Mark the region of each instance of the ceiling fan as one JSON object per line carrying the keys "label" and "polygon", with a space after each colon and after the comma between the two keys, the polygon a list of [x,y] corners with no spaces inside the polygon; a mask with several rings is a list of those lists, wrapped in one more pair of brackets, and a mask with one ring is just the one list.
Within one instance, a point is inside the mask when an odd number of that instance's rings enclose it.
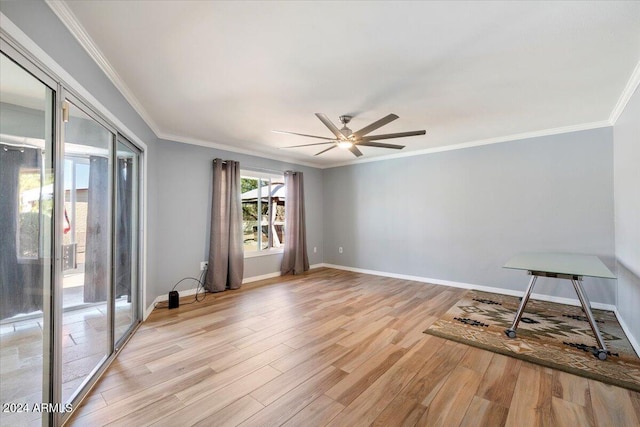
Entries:
{"label": "ceiling fan", "polygon": [[277,133],[301,136],[326,140],[323,142],[283,147],[280,148],[293,148],[329,144],[334,144],[329,147],[315,154],[317,156],[337,147],[347,149],[357,157],[359,157],[363,155],[357,146],[365,146],[394,149],[401,149],[406,146],[401,145],[379,143],[374,141],[396,138],[423,135],[427,132],[424,130],[367,136],[369,133],[399,118],[396,114],[390,114],[381,119],[374,122],[355,132],[348,128],[347,125],[353,117],[348,115],[343,115],[339,117],[340,121],[344,126],[340,129],[332,123],[326,115],[321,113],[315,114],[324,125],[328,127],[335,137],[333,138],[283,131],[274,130],[273,132]]}

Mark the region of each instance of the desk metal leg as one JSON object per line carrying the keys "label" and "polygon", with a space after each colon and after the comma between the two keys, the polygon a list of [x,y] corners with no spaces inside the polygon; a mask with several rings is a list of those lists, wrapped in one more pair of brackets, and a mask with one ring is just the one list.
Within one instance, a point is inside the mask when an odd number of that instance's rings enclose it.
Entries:
{"label": "desk metal leg", "polygon": [[526,291],[522,299],[512,325],[510,328],[505,330],[505,334],[510,338],[516,338],[516,330],[519,323],[521,319],[526,305],[529,299],[538,276],[532,274],[530,282]]}
{"label": "desk metal leg", "polygon": [[599,347],[593,354],[601,360],[605,360],[607,357],[607,349],[591,310],[590,304],[587,297],[580,280],[571,280],[571,281],[578,296],[591,328]]}

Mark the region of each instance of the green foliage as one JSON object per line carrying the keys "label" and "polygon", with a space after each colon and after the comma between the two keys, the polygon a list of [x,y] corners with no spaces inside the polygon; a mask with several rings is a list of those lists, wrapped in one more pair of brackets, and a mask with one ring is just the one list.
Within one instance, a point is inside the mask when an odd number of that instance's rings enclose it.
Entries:
{"label": "green foliage", "polygon": [[244,193],[253,189],[256,189],[258,186],[258,181],[255,179],[245,178],[241,178],[241,192]]}

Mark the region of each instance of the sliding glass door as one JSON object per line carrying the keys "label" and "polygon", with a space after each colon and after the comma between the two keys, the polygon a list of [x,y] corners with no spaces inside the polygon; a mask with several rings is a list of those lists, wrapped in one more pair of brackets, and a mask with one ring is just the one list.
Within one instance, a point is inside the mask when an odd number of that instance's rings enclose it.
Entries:
{"label": "sliding glass door", "polygon": [[115,233],[114,264],[115,283],[114,304],[115,308],[114,327],[114,337],[116,349],[120,347],[140,318],[139,312],[138,273],[138,232],[139,228],[138,213],[140,157],[140,151],[132,144],[123,137],[119,135],[116,150],[115,175]]}
{"label": "sliding glass door", "polygon": [[48,372],[51,336],[52,235],[53,199],[53,176],[52,159],[54,91],[52,83],[47,84],[28,72],[3,53],[0,56],[0,170],[0,401],[3,405],[1,416],[3,425],[25,425],[40,424],[42,413],[33,411],[33,404],[50,399]]}
{"label": "sliding glass door", "polygon": [[62,398],[64,403],[70,402],[74,395],[111,353],[110,319],[111,271],[111,218],[112,214],[111,197],[112,192],[111,151],[115,135],[68,99],[65,104],[63,180],[64,184],[63,230],[62,331]]}
{"label": "sliding glass door", "polygon": [[61,425],[67,418],[140,322],[142,317],[140,289],[140,192],[142,152],[89,105],[45,73],[3,38],[0,42],[0,254],[0,379],[1,425]]}

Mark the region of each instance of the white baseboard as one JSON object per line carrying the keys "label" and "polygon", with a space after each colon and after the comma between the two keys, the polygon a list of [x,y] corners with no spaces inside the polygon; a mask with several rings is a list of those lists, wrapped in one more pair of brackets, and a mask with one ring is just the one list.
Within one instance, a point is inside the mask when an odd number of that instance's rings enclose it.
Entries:
{"label": "white baseboard", "polygon": [[242,283],[244,284],[272,278],[281,276],[281,272],[274,272],[272,273],[264,274],[262,275],[245,278],[244,277]]}
{"label": "white baseboard", "polygon": [[[243,278],[243,284],[259,281],[281,276],[281,272],[275,272],[262,275]],[[157,303],[169,300],[168,299],[168,294],[164,294],[155,298],[152,304],[146,308],[144,312],[143,321],[147,319],[155,307]],[[196,295],[197,288],[191,288],[193,289],[181,290],[179,291],[180,297],[192,295]],[[315,264],[310,266],[310,269],[314,269],[326,266],[323,264]]]}
{"label": "white baseboard", "polygon": [[[143,321],[147,319],[157,304],[160,302],[168,301],[168,292],[167,294],[163,294],[156,297],[152,304],[145,309]],[[201,287],[195,288],[184,290],[179,290],[179,297],[181,298],[186,296],[195,295],[200,288]]]}
{"label": "white baseboard", "polygon": [[[322,266],[348,271],[400,279],[432,284],[447,286],[465,289],[470,289],[518,297],[522,297],[523,292],[514,290],[453,281],[416,276],[356,268],[332,264],[325,264]],[[532,298],[545,301],[558,303],[577,306],[581,305],[578,299],[559,297],[543,294],[532,293]],[[593,302],[591,304],[592,308],[616,312],[615,305]]]}
{"label": "white baseboard", "polygon": [[[272,278],[281,276],[281,272],[272,272],[274,273],[270,273],[262,275],[245,278],[244,277],[242,282],[243,284]],[[315,264],[314,265],[310,265],[310,270],[326,266],[323,264]]]}

